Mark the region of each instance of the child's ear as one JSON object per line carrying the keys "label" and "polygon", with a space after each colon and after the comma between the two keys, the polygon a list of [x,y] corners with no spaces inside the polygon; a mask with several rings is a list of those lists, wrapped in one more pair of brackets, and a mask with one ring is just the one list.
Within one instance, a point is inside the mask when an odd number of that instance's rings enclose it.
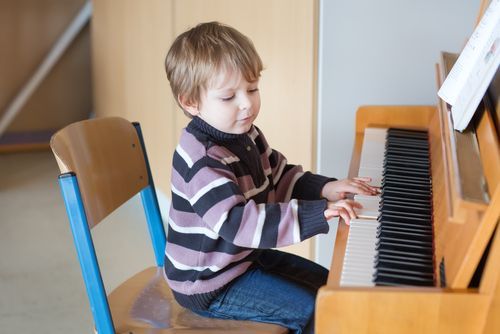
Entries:
{"label": "child's ear", "polygon": [[179,103],[183,109],[193,116],[197,116],[199,113],[198,104],[188,101],[187,100],[184,96],[180,95],[179,94],[178,99]]}

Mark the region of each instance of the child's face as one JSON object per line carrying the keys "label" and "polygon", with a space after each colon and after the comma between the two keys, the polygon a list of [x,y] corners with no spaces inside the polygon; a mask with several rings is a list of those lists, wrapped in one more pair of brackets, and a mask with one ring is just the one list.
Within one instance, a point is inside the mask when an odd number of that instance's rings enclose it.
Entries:
{"label": "child's face", "polygon": [[249,131],[260,110],[260,94],[258,90],[258,80],[254,82],[248,82],[240,72],[230,72],[226,71],[221,73],[210,88],[202,91],[201,96],[201,105],[192,107],[188,111],[194,116],[198,116],[210,125],[223,132],[234,134],[242,134]]}

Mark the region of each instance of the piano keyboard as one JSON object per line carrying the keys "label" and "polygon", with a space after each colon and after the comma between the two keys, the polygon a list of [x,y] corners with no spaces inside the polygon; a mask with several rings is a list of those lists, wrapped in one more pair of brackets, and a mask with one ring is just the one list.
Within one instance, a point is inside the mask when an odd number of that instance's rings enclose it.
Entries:
{"label": "piano keyboard", "polygon": [[410,130],[367,128],[365,132],[358,176],[368,176],[372,178],[371,184],[382,187],[380,196],[365,196],[357,195],[353,198],[363,205],[363,209],[356,209],[358,218],[351,220],[340,283],[341,286],[373,286],[377,285],[392,286],[434,286],[432,211],[432,197],[428,137],[427,132]]}

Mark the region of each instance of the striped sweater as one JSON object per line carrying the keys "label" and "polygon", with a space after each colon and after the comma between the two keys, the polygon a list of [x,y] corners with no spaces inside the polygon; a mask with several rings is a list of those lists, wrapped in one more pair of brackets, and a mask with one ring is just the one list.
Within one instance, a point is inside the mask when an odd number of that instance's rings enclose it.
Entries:
{"label": "striped sweater", "polygon": [[320,233],[328,233],[328,225],[324,216],[327,201],[320,198],[321,189],[327,181],[335,180],[308,172],[303,173],[301,167],[288,164],[283,155],[269,147],[261,131],[255,126],[246,134],[230,134],[219,131],[196,116],[182,132],[180,141],[174,153],[171,184],[172,194],[172,203],[170,208],[165,256],[165,271],[166,279],[178,302],[189,309],[205,309],[227,284],[245,272],[259,254],[259,249],[273,248],[294,244]]}

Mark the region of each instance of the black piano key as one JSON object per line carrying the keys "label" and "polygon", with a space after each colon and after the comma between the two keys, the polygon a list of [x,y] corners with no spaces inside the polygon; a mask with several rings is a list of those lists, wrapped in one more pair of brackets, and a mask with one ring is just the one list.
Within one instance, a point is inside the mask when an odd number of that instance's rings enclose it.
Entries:
{"label": "black piano key", "polygon": [[417,193],[413,193],[409,194],[405,189],[398,189],[394,187],[385,187],[381,189],[381,195],[382,197],[387,196],[395,197],[410,198],[408,199],[414,198],[423,200],[428,201],[430,201],[430,194]]}
{"label": "black piano key", "polygon": [[430,208],[421,207],[409,205],[403,205],[391,204],[384,202],[381,206],[380,204],[380,209],[385,212],[395,212],[395,211],[408,213],[419,214],[423,215],[423,216],[431,218],[431,216],[432,212],[431,212]]}
{"label": "black piano key", "polygon": [[[391,144],[393,143],[387,142],[385,146],[385,155],[398,152],[403,152],[403,153],[411,151],[415,151],[415,152],[419,153],[419,156],[413,157],[417,159],[429,160],[429,156],[421,153],[428,153],[429,149],[422,146],[421,145],[420,147],[418,143],[414,144],[406,143],[400,143],[402,142]],[[405,156],[409,155],[410,154],[405,154]],[[411,159],[411,154],[410,157]]]}
{"label": "black piano key", "polygon": [[431,255],[433,251],[432,243],[427,242],[423,241],[418,241],[410,239],[406,239],[402,237],[393,237],[381,236],[378,241],[376,245],[381,247],[385,247],[389,245],[388,247],[405,247],[405,249],[411,249],[417,252],[429,251]]}
{"label": "black piano key", "polygon": [[[403,197],[410,198],[415,197],[416,199],[420,198],[430,203],[430,197],[432,193],[432,189],[420,189],[402,186],[389,181],[384,183],[381,190],[381,197],[388,196]],[[405,196],[401,196],[400,193],[405,194]]]}
{"label": "black piano key", "polygon": [[427,209],[432,210],[432,206],[428,203],[409,200],[390,199],[382,198],[380,201],[379,205],[380,209],[384,204],[391,205],[405,206],[409,206]]}
{"label": "black piano key", "polygon": [[428,170],[430,166],[427,163],[409,161],[405,159],[397,160],[393,159],[395,160],[386,160],[383,165],[383,167],[391,166],[399,168],[412,168],[417,169]]}
{"label": "black piano key", "polygon": [[393,139],[389,139],[386,143],[385,147],[387,152],[388,151],[395,150],[399,150],[403,151],[407,149],[409,149],[413,151],[417,151],[419,150],[424,152],[429,150],[425,142],[420,142],[412,140]]}
{"label": "black piano key", "polygon": [[377,268],[376,275],[383,273],[392,274],[403,275],[414,278],[420,278],[429,280],[433,280],[433,272],[426,272],[419,270],[415,268],[408,269],[404,268],[400,268],[396,266],[384,263],[385,262],[379,262]]}
{"label": "black piano key", "polygon": [[425,256],[432,256],[433,252],[433,248],[431,247],[422,246],[409,244],[402,244],[395,242],[388,242],[379,240],[376,244],[375,250],[383,249],[389,251],[397,251],[406,252],[412,254],[417,254]]}
{"label": "black piano key", "polygon": [[429,257],[422,258],[422,257],[411,256],[404,254],[398,254],[387,252],[382,251],[375,256],[374,263],[381,260],[394,261],[399,261],[405,263],[413,264],[422,266],[433,267],[433,259]]}
{"label": "black piano key", "polygon": [[386,147],[388,150],[391,149],[396,148],[403,149],[408,148],[415,149],[419,149],[424,151],[428,151],[429,146],[427,141],[413,139],[393,138],[389,138],[386,143]]}
{"label": "black piano key", "polygon": [[419,262],[427,262],[431,261],[432,263],[432,259],[430,256],[413,252],[409,252],[397,250],[385,249],[379,249],[378,251],[378,255],[379,257],[384,256],[392,256],[403,257],[409,259],[413,259],[413,261]]}
{"label": "black piano key", "polygon": [[417,140],[399,138],[397,139],[393,139],[391,138],[387,143],[386,147],[390,148],[395,147],[401,147],[403,148],[410,147],[414,148],[428,151],[429,150],[429,146],[427,141]]}
{"label": "black piano key", "polygon": [[395,227],[410,228],[416,230],[432,231],[432,225],[427,222],[426,223],[410,221],[403,222],[399,221],[382,219],[382,220],[378,221],[384,226],[391,227]]}
{"label": "black piano key", "polygon": [[412,203],[416,205],[423,205],[427,206],[430,205],[430,202],[422,199],[409,198],[390,196],[386,195],[382,197],[380,203],[387,202],[406,203]]}
{"label": "black piano key", "polygon": [[421,231],[421,233],[427,232],[432,234],[432,226],[429,224],[419,224],[405,223],[390,221],[385,221],[381,223],[381,224],[383,228],[395,228],[410,229],[413,231]]}
{"label": "black piano key", "polygon": [[408,163],[414,164],[422,166],[430,166],[430,163],[428,159],[422,159],[414,157],[403,157],[392,154],[388,154],[390,155],[385,155],[384,164],[384,166],[390,165],[391,162]]}
{"label": "black piano key", "polygon": [[374,279],[375,284],[379,286],[433,286],[434,284],[433,280],[423,279],[410,278],[406,276],[402,275],[385,274],[381,274]]}
{"label": "black piano key", "polygon": [[405,157],[409,158],[414,159],[422,163],[429,163],[429,158],[427,158],[425,154],[414,154],[413,152],[409,152],[406,150],[389,150],[385,152],[384,157],[385,158],[389,159],[394,157],[395,158],[405,158]]}
{"label": "black piano key", "polygon": [[399,211],[395,210],[383,209],[381,215],[379,216],[381,220],[382,223],[385,218],[390,218],[394,220],[395,219],[402,222],[409,221],[416,223],[429,224],[431,219],[431,215],[420,214],[409,212],[402,212],[400,209]]}
{"label": "black piano key", "polygon": [[383,166],[384,169],[382,173],[382,177],[390,178],[391,177],[396,180],[400,180],[409,179],[409,181],[413,180],[420,183],[424,183],[428,182],[430,174],[429,169],[422,169],[402,167],[392,166]]}
{"label": "black piano key", "polygon": [[429,186],[430,189],[431,187],[431,183],[429,178],[416,177],[386,174],[382,177],[382,181],[392,181],[405,182],[413,184],[419,184]]}
{"label": "black piano key", "polygon": [[387,142],[391,142],[395,140],[402,140],[413,141],[417,142],[428,143],[428,137],[424,135],[420,136],[408,135],[400,133],[388,133],[387,138]]}
{"label": "black piano key", "polygon": [[429,143],[428,138],[422,137],[407,137],[399,135],[393,135],[389,134],[386,138],[386,144],[389,145],[393,143],[398,142],[416,143],[427,146],[429,146]]}
{"label": "black piano key", "polygon": [[[391,155],[385,158],[382,166],[384,169],[385,174],[392,174],[396,175],[402,171],[406,171],[408,175],[402,175],[402,176],[422,178],[429,176],[430,166],[428,161],[424,161],[420,159],[409,159],[405,157],[400,157],[399,155],[396,159],[393,155]],[[424,174],[411,173],[415,170],[417,172],[428,173]],[[405,160],[405,162],[401,162],[400,160]],[[404,166],[399,166],[398,164],[402,165]]]}
{"label": "black piano key", "polygon": [[386,142],[386,146],[388,149],[392,149],[398,145],[404,148],[419,148],[428,150],[428,142],[424,140],[414,139],[400,138],[392,137],[388,137]]}
{"label": "black piano key", "polygon": [[391,160],[404,160],[413,161],[417,163],[428,165],[430,162],[429,158],[424,155],[414,155],[410,153],[406,152],[398,152],[390,150],[386,150],[384,154],[384,159]]}
{"label": "black piano key", "polygon": [[428,158],[428,148],[417,144],[411,144],[407,142],[406,143],[401,141],[395,141],[391,143],[387,143],[386,148],[388,153],[389,152],[396,152],[413,153],[418,156],[422,156],[423,157]]}
{"label": "black piano key", "polygon": [[399,222],[404,224],[409,223],[407,224],[424,225],[428,225],[432,222],[430,217],[426,215],[420,215],[412,213],[407,213],[399,211],[395,211],[383,210],[377,218],[378,221],[382,223],[386,221]]}
{"label": "black piano key", "polygon": [[391,167],[386,167],[382,174],[383,176],[387,175],[392,176],[406,176],[410,175],[414,177],[418,177],[426,179],[430,176],[430,173],[428,169],[407,168],[405,167],[389,166]]}
{"label": "black piano key", "polygon": [[404,261],[384,258],[379,258],[375,261],[375,265],[379,268],[388,268],[390,267],[402,270],[407,270],[420,272],[429,274],[433,275],[434,271],[433,270],[433,265],[428,263],[421,263],[408,261]]}
{"label": "black piano key", "polygon": [[434,286],[434,280],[432,279],[417,277],[413,277],[408,275],[389,273],[385,272],[381,272],[376,274],[374,281],[377,285],[394,285],[409,286],[407,285],[414,286]]}
{"label": "black piano key", "polygon": [[431,256],[433,253],[433,249],[432,244],[426,243],[415,243],[414,241],[397,238],[382,237],[376,242],[375,249],[378,250],[384,250],[393,251],[391,250],[403,251],[411,253],[415,253],[427,256]]}
{"label": "black piano key", "polygon": [[389,134],[387,137],[386,143],[401,142],[417,142],[422,144],[423,145],[429,145],[428,142],[427,138],[423,137],[419,138],[411,137],[407,137],[399,135],[394,136],[396,135]]}
{"label": "black piano key", "polygon": [[387,186],[391,186],[390,184],[386,186],[386,183],[399,183],[396,185],[391,185],[394,186],[401,187],[401,185],[403,189],[412,189],[413,185],[421,187],[425,187],[425,189],[431,190],[431,185],[429,182],[429,178],[422,175],[413,174],[406,171],[404,176],[402,171],[396,171],[389,170],[382,173],[382,177],[381,182],[382,187]]}
{"label": "black piano key", "polygon": [[397,231],[385,229],[380,229],[376,236],[380,239],[385,240],[389,238],[399,239],[419,244],[424,244],[432,247],[432,236],[425,234],[421,234],[413,232],[407,232]]}
{"label": "black piano key", "polygon": [[422,236],[427,237],[431,240],[432,240],[432,229],[429,229],[415,228],[412,226],[402,225],[404,226],[385,223],[380,225],[377,229],[377,231],[381,231],[406,233],[410,233]]}
{"label": "black piano key", "polygon": [[387,175],[402,176],[411,176],[416,178],[427,179],[429,178],[430,174],[428,170],[417,171],[415,170],[401,168],[391,167],[386,167],[383,172],[382,174],[383,176]]}

